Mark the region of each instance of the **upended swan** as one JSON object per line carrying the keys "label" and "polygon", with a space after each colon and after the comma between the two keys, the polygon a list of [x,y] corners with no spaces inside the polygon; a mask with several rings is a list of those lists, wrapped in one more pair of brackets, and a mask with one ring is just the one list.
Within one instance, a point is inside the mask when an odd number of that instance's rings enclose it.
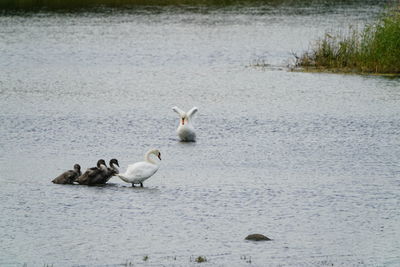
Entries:
{"label": "upended swan", "polygon": [[79,177],[81,174],[81,168],[79,164],[75,164],[73,170],[69,170],[63,173],[51,181],[54,183],[57,184],[73,184],[73,183],[77,177]]}
{"label": "upended swan", "polygon": [[125,182],[132,184],[132,187],[135,187],[135,184],[140,184],[141,187],[143,187],[143,182],[150,177],[156,173],[160,166],[149,157],[152,155],[156,155],[161,161],[161,155],[160,151],[156,149],[153,149],[148,151],[145,155],[145,161],[139,162],[133,163],[135,164],[128,165],[127,169],[125,173],[120,173],[114,174],[118,177]]}
{"label": "upended swan", "polygon": [[193,115],[198,111],[197,107],[194,107],[187,112],[185,112],[177,107],[176,106],[172,108],[175,112],[179,114],[180,118],[180,120],[179,125],[177,129],[177,133],[181,141],[188,142],[195,142],[196,140],[196,135],[193,127],[191,122],[192,120]]}
{"label": "upended swan", "polygon": [[97,163],[97,167],[88,168],[85,172],[85,173],[79,176],[75,181],[82,185],[92,185],[92,181],[95,180],[100,180],[108,171],[108,169],[104,160],[100,159]]}

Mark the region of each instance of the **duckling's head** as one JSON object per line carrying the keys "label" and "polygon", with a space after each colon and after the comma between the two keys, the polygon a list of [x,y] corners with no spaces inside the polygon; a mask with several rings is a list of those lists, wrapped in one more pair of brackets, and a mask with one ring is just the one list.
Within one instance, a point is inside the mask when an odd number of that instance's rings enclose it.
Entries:
{"label": "duckling's head", "polygon": [[80,172],[81,168],[82,167],[78,164],[75,164],[74,166],[74,170],[78,172]]}
{"label": "duckling's head", "polygon": [[102,165],[106,166],[106,164],[104,160],[105,159],[100,159],[99,161],[98,159],[97,166],[99,168],[101,168],[101,164]]}
{"label": "duckling's head", "polygon": [[114,158],[110,160],[109,165],[111,167],[114,165],[118,166],[119,167],[120,167],[117,159]]}

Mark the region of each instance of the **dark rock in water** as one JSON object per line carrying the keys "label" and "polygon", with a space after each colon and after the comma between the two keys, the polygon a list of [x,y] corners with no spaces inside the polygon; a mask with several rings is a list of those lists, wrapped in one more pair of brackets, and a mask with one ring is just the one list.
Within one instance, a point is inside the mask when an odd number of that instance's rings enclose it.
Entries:
{"label": "dark rock in water", "polygon": [[273,240],[261,234],[252,234],[250,235],[249,235],[245,238],[246,240],[257,241],[268,241]]}

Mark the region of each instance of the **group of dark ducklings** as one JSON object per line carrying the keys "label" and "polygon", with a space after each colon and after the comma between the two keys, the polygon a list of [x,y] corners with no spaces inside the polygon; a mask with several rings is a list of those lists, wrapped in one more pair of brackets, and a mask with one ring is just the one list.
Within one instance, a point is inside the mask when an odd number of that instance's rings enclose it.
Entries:
{"label": "group of dark ducklings", "polygon": [[81,170],[81,166],[79,164],[75,164],[73,170],[69,170],[56,177],[52,182],[56,184],[73,184],[77,183],[81,185],[98,185],[105,184],[109,181],[111,177],[119,173],[117,166],[119,167],[118,159],[111,159],[109,163],[109,167],[107,167],[105,162],[103,159],[99,159],[96,167],[89,168],[82,174]]}

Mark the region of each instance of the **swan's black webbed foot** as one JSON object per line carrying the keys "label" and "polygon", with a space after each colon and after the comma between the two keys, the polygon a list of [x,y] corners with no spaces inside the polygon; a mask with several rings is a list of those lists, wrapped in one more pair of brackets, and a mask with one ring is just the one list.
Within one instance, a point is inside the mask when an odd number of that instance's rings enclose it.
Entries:
{"label": "swan's black webbed foot", "polygon": [[143,183],[141,181],[140,186],[143,187]]}

